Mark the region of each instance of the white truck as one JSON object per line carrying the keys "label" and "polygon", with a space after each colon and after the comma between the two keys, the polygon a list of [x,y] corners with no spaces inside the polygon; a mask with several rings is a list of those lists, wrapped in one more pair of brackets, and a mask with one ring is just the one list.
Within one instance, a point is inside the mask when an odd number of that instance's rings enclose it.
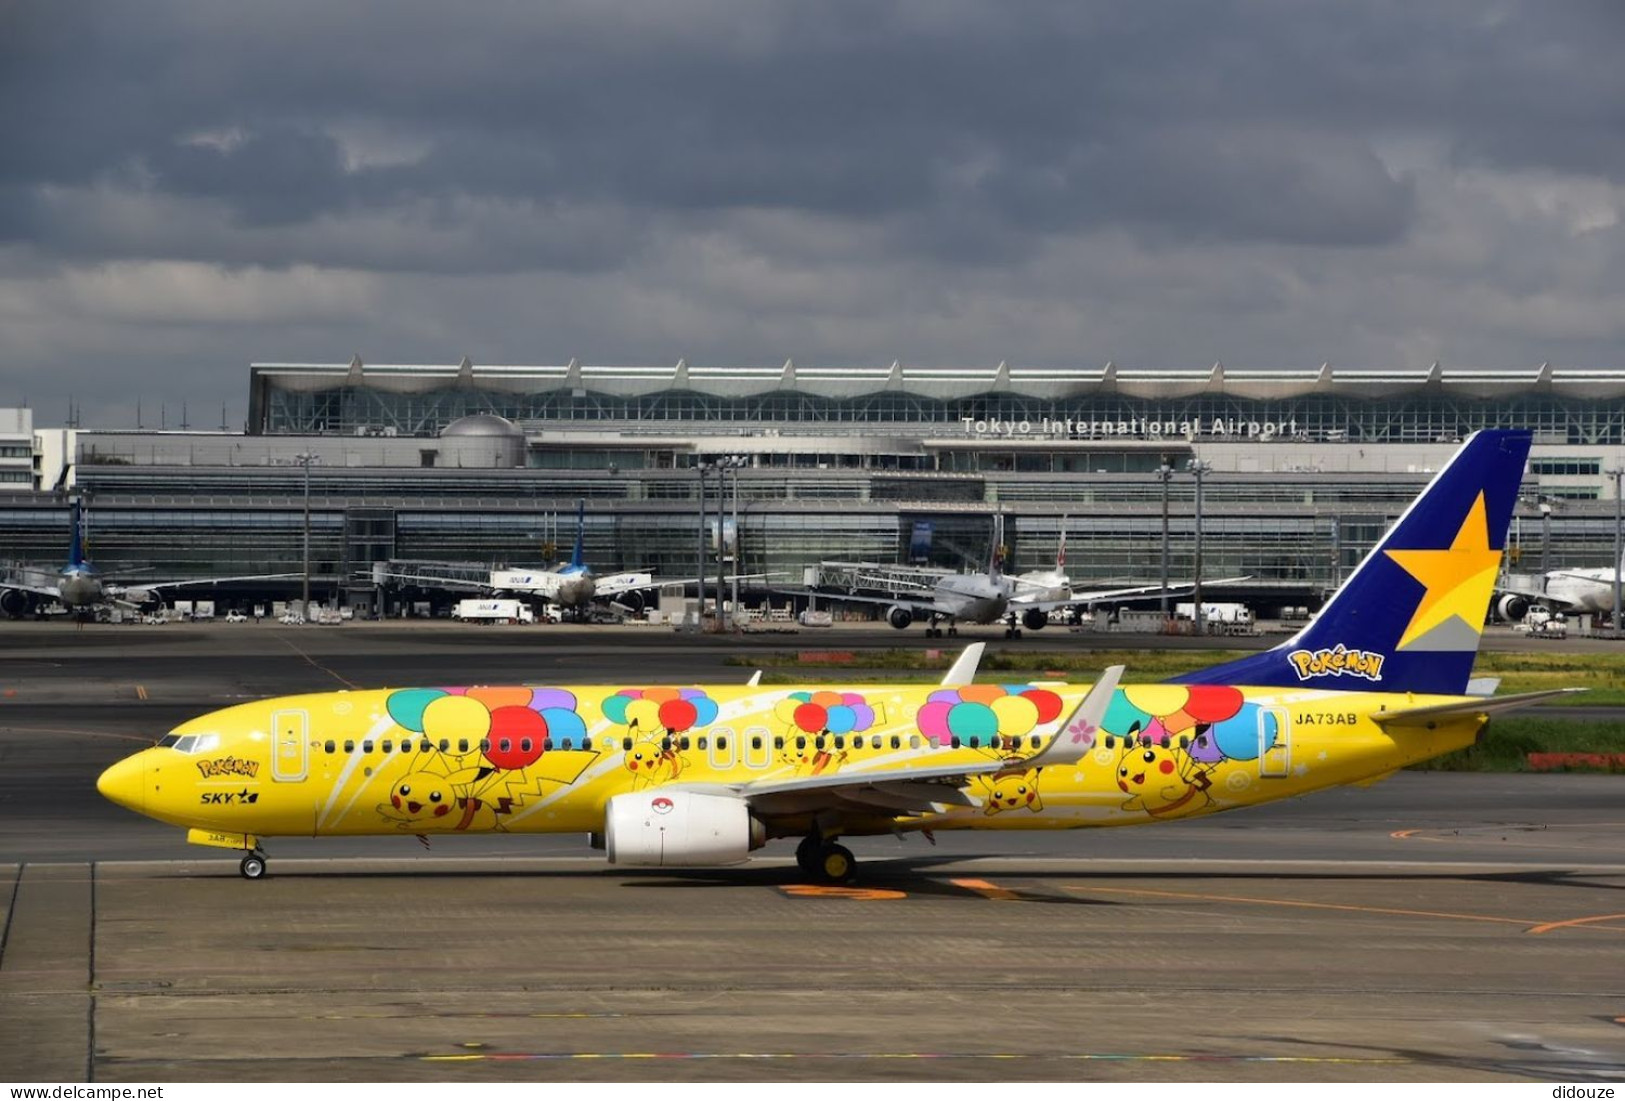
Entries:
{"label": "white truck", "polygon": [[[1203,627],[1208,633],[1238,635],[1253,634],[1256,630],[1256,621],[1250,608],[1243,604],[1238,603],[1202,601]],[[1179,620],[1194,620],[1195,606],[1193,602],[1175,603],[1175,617]]]}
{"label": "white truck", "polygon": [[470,622],[507,623],[523,623],[530,624],[535,622],[535,614],[528,603],[514,599],[463,599],[453,608],[452,615],[453,620]]}

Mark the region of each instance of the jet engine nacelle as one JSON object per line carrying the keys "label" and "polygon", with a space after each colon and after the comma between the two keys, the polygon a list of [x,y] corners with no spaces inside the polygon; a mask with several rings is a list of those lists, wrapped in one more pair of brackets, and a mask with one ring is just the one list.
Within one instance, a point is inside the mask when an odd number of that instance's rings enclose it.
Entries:
{"label": "jet engine nacelle", "polygon": [[1503,621],[1515,623],[1522,622],[1528,613],[1530,605],[1526,597],[1516,594],[1507,594],[1500,598],[1496,605],[1496,612]]}
{"label": "jet engine nacelle", "polygon": [[639,590],[630,590],[615,597],[616,602],[629,609],[632,615],[641,615],[647,606],[643,592]]}
{"label": "jet engine nacelle", "polygon": [[686,866],[738,864],[748,859],[748,852],[765,844],[765,830],[760,821],[752,817],[744,800],[731,796],[657,787],[613,797],[607,803],[605,842],[610,863],[634,866]]}
{"label": "jet engine nacelle", "polygon": [[123,595],[124,599],[135,605],[143,606],[157,602],[157,594],[150,590],[135,588],[128,588]]}
{"label": "jet engine nacelle", "polygon": [[1040,630],[1048,624],[1048,616],[1046,612],[1037,608],[1029,608],[1022,614],[1022,623],[1026,629],[1034,631]]}
{"label": "jet engine nacelle", "polygon": [[911,610],[902,606],[892,606],[886,614],[887,620],[892,627],[900,630],[905,629],[913,622],[913,614]]}
{"label": "jet engine nacelle", "polygon": [[23,590],[9,589],[2,589],[0,593],[0,612],[11,618],[20,618],[26,615],[30,609],[32,602],[31,594]]}

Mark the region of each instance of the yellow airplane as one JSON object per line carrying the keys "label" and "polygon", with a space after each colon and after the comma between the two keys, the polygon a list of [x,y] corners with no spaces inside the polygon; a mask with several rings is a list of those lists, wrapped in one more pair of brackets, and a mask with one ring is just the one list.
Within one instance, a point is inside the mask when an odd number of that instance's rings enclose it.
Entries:
{"label": "yellow airplane", "polygon": [[1109,668],[1093,685],[973,682],[981,646],[970,646],[939,686],[863,684],[826,688],[649,685],[408,688],[308,694],[236,706],[196,718],[102,774],[98,789],[117,804],[187,830],[190,842],[244,851],[240,873],[253,880],[267,872],[262,837],[586,832],[615,864],[637,866],[733,865],[774,838],[799,838],[797,861],[808,874],[839,882],[853,875],[854,859],[839,837],[953,829],[1046,829],[1137,824],[1206,814],[1374,778],[1472,743],[1492,714],[1567,690],[1491,698],[1465,694],[1530,441],[1528,432],[1482,431],[1471,437],[1308,626],[1280,646],[1165,684],[1119,686],[1122,667]]}

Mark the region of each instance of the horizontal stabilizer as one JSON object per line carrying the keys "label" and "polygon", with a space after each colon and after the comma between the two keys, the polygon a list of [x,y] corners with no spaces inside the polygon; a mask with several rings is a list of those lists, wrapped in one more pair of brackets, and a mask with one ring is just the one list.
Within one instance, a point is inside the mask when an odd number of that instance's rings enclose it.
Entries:
{"label": "horizontal stabilizer", "polygon": [[1503,696],[1458,701],[1444,704],[1388,710],[1379,710],[1372,713],[1372,720],[1383,725],[1413,725],[1433,719],[1458,714],[1479,714],[1486,715],[1520,709],[1542,701],[1585,691],[1583,688],[1562,688]]}

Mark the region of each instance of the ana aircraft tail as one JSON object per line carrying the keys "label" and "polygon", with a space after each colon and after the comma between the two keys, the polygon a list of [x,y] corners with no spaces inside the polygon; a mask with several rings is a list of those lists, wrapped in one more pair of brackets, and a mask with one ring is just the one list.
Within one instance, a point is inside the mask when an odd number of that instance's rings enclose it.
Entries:
{"label": "ana aircraft tail", "polygon": [[573,551],[569,566],[578,570],[585,566],[584,553],[584,511],[585,503],[584,499],[578,499],[577,529]]}
{"label": "ana aircraft tail", "polygon": [[1474,433],[1350,576],[1311,623],[1291,639],[1270,650],[1175,679],[1179,682],[1449,694],[1464,693],[1499,570],[1505,537],[1532,439],[1528,431],[1487,430]]}
{"label": "ana aircraft tail", "polygon": [[73,569],[85,566],[83,528],[83,512],[81,499],[76,498],[71,501],[71,533],[70,550],[68,566]]}

